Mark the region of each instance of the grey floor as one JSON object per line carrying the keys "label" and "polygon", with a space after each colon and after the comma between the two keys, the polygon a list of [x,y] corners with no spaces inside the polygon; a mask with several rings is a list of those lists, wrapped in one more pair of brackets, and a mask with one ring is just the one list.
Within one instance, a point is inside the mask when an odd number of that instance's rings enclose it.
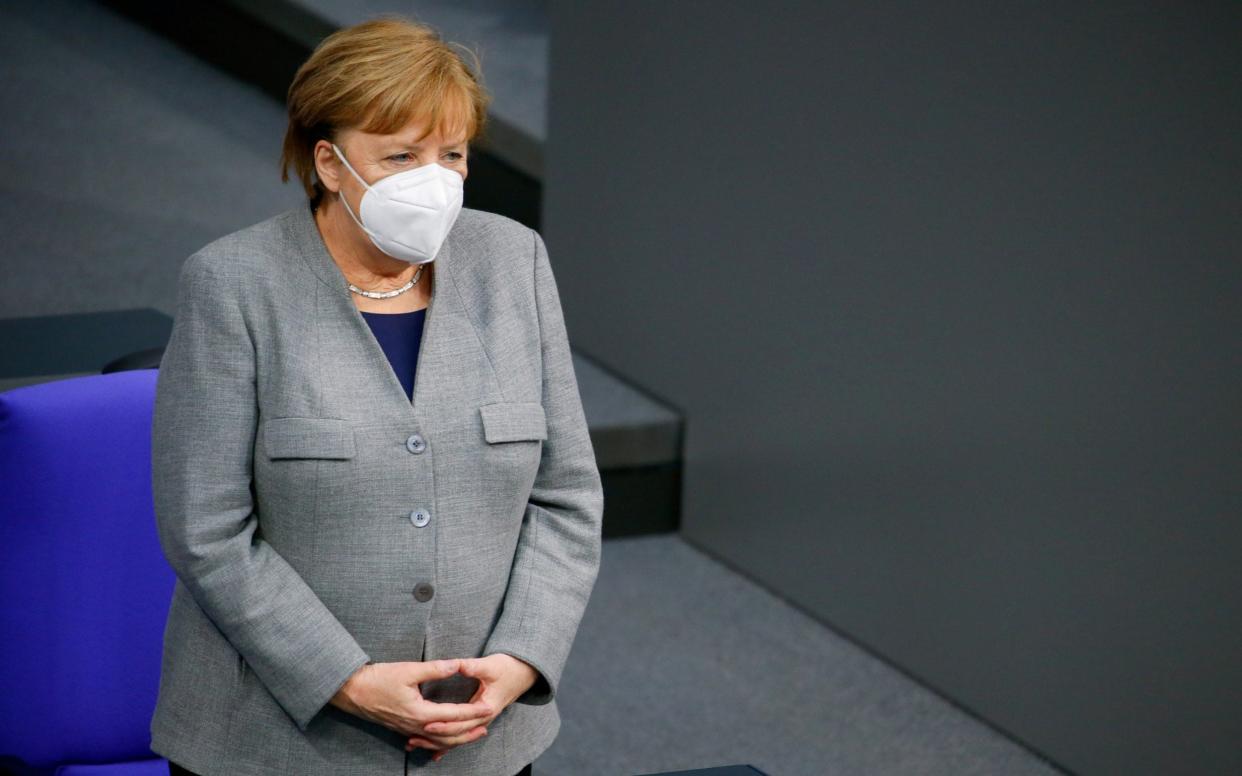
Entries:
{"label": "grey floor", "polygon": [[562,731],[553,747],[535,763],[538,774],[634,774],[749,762],[772,776],[886,774],[1046,774],[1058,771],[830,630],[673,535],[608,541],[600,575],[561,685]]}
{"label": "grey floor", "polygon": [[[634,774],[748,762],[771,774],[1028,774],[1057,772],[1036,756],[673,535],[607,541],[600,577],[562,682],[562,735],[535,765],[539,775]],[[5,317],[149,306],[172,313],[178,268],[185,257],[211,239],[293,206],[302,196],[296,186],[280,184],[276,168],[283,122],[283,108],[255,90],[215,71],[150,33],[89,2],[50,1],[5,5],[0,12],[0,96],[7,108],[0,151],[6,207],[0,210],[0,256],[8,282],[0,286],[0,314]]]}

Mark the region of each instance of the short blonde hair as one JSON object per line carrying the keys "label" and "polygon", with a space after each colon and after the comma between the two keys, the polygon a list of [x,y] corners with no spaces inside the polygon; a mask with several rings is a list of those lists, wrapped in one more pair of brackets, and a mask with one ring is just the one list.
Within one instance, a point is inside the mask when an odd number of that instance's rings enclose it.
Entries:
{"label": "short blonde hair", "polygon": [[433,27],[396,14],[385,14],[335,32],[325,37],[296,72],[287,94],[288,123],[280,162],[282,182],[288,182],[290,166],[302,184],[313,208],[318,206],[326,191],[315,174],[313,147],[322,138],[334,143],[341,130],[351,128],[370,133],[392,134],[416,119],[425,121],[426,135],[438,128],[449,138],[464,133],[468,143],[484,135],[490,96],[482,85],[478,55],[466,48],[476,63],[473,71]]}

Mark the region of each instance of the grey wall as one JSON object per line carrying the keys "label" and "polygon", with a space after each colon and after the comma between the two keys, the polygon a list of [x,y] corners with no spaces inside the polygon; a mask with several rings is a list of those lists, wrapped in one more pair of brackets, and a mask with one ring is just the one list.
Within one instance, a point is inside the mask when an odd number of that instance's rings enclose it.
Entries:
{"label": "grey wall", "polygon": [[1242,15],[1233,3],[592,3],[552,2],[551,85],[544,228],[575,344],[688,409],[684,534],[1072,770],[1107,774],[1241,772],[1242,488],[1241,261]]}

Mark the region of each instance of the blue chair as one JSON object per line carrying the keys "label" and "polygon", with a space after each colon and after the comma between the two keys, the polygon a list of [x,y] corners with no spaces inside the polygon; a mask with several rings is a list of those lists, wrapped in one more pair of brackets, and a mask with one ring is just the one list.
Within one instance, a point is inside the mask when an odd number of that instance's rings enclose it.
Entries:
{"label": "blue chair", "polygon": [[167,775],[168,761],[150,751],[150,722],[157,696],[161,666],[163,631],[175,579],[158,543],[150,483],[150,434],[157,370],[141,369],[41,383],[0,393],[0,641],[0,771],[63,776]]}

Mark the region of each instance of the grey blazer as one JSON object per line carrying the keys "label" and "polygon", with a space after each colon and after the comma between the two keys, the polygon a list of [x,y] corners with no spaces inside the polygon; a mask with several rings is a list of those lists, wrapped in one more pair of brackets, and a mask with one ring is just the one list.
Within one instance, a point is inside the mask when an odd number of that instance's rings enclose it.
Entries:
{"label": "grey blazer", "polygon": [[[511,776],[550,746],[560,727],[555,691],[599,569],[603,498],[600,478],[581,403],[554,276],[541,235],[508,217],[463,208],[438,256],[411,403],[351,296],[344,278],[326,248],[308,206],[301,206],[218,239],[189,257],[181,268],[175,324],[159,371],[152,431],[152,486],[160,543],[177,577],[166,626],[158,702],[151,723],[151,749],[201,774],[402,775],[421,766],[444,776]],[[327,703],[350,675],[364,663],[481,656],[505,652],[532,664],[541,675],[533,688],[499,714],[483,739],[453,749],[436,764],[424,748],[405,752],[406,737]],[[459,675],[422,685],[424,697],[441,702],[468,702],[478,682]]]}

